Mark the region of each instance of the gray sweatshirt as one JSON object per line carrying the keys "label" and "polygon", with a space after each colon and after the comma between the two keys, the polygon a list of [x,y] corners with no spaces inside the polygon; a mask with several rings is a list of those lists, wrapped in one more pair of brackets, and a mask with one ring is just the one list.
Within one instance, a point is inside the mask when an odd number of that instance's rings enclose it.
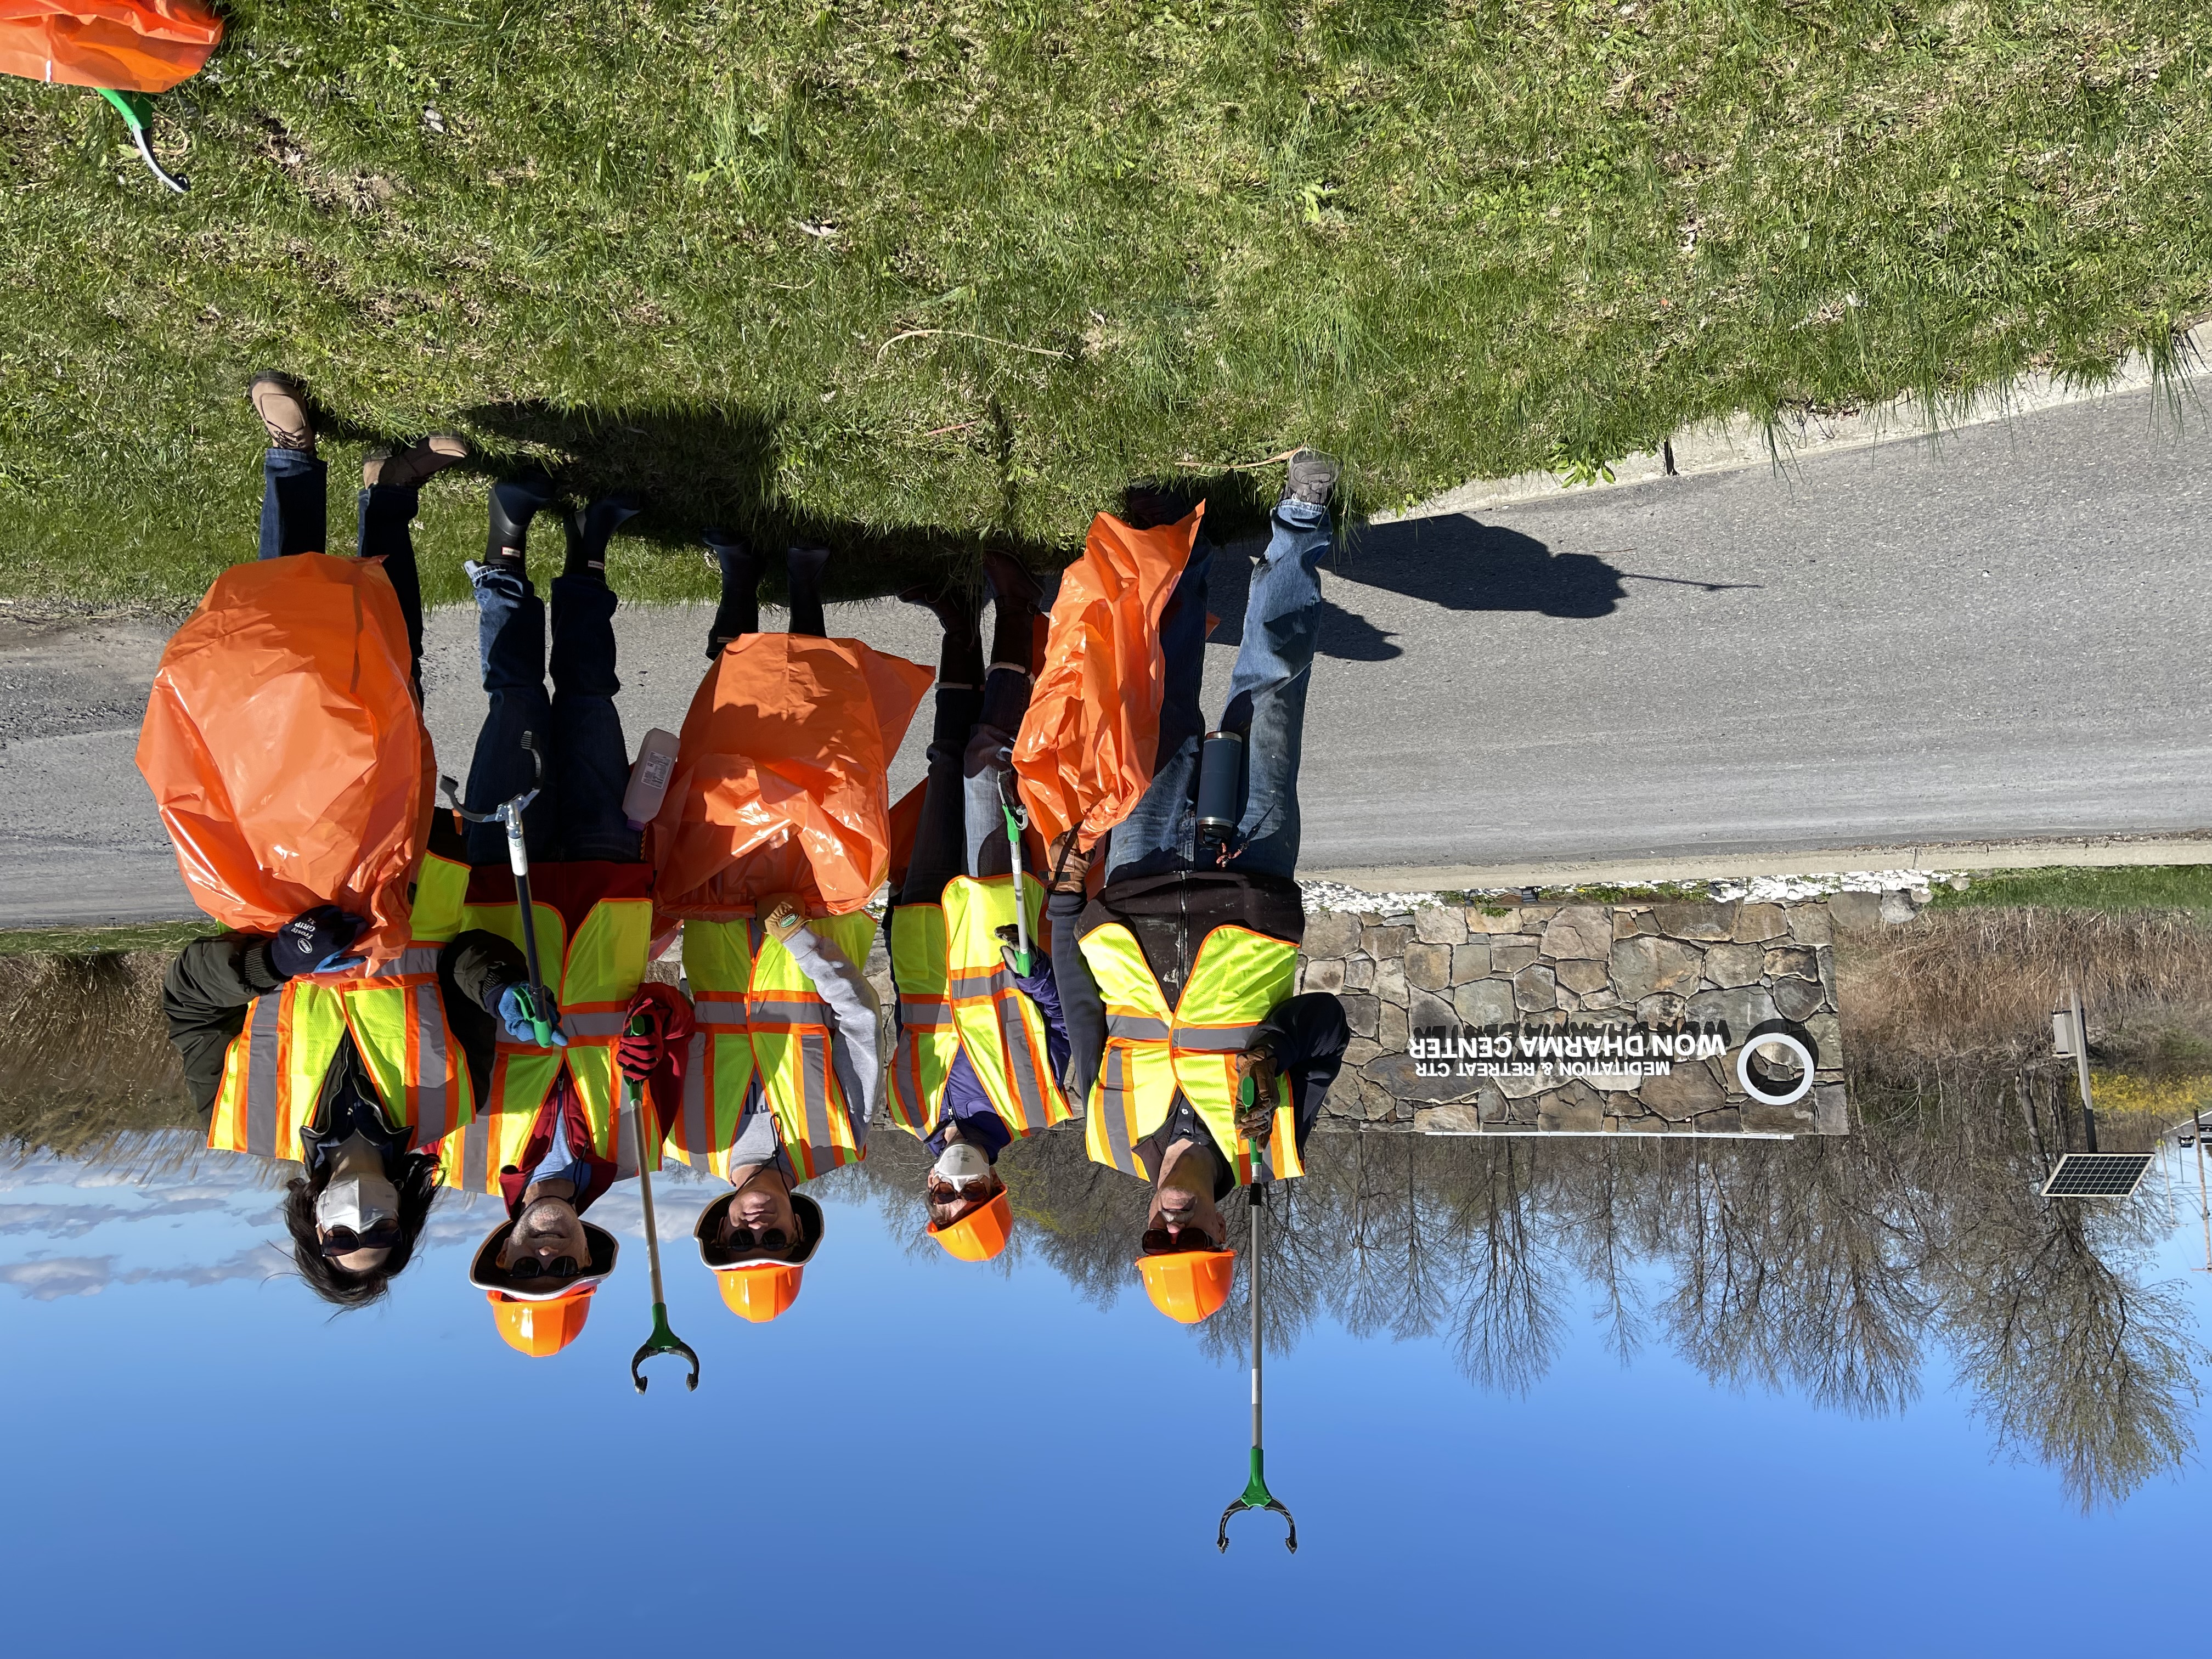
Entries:
{"label": "gray sweatshirt", "polygon": [[[784,944],[827,1006],[831,1024],[831,1061],[842,1091],[853,1107],[852,1133],[856,1147],[865,1154],[870,1125],[887,1096],[888,1066],[881,1053],[882,1011],[878,996],[862,972],[835,945],[808,927],[800,927]],[[755,1073],[731,1155],[732,1165],[778,1164],[788,1177],[793,1169],[781,1150],[775,1121]]]}

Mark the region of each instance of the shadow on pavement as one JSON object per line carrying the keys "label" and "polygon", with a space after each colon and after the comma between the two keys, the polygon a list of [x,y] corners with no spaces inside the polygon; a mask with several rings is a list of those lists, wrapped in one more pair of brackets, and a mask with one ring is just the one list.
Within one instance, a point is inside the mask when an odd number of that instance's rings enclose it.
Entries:
{"label": "shadow on pavement", "polygon": [[[1330,564],[1334,597],[1360,586],[1384,589],[1455,611],[1527,611],[1567,619],[1594,619],[1613,614],[1624,595],[1624,572],[1594,554],[1554,554],[1545,544],[1524,533],[1457,516],[1352,528]],[[1319,653],[1352,661],[1387,661],[1403,654],[1394,636],[1332,597],[1326,599]],[[1223,618],[1211,642],[1231,646],[1241,642],[1241,620],[1256,545],[1248,543],[1217,555],[1209,584],[1209,609]]]}

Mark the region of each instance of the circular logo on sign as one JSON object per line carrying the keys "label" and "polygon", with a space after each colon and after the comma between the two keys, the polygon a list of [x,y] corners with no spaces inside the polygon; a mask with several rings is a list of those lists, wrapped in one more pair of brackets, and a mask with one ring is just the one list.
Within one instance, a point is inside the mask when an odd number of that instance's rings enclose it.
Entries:
{"label": "circular logo on sign", "polygon": [[[1740,1050],[1736,1065],[1737,1076],[1746,1093],[1757,1101],[1773,1105],[1790,1104],[1803,1097],[1814,1085],[1814,1060],[1806,1043],[1787,1031],[1777,1030],[1753,1035]],[[1781,1049],[1794,1057],[1801,1071],[1796,1084],[1784,1093],[1771,1093],[1753,1079],[1750,1062],[1754,1053],[1762,1049]]]}

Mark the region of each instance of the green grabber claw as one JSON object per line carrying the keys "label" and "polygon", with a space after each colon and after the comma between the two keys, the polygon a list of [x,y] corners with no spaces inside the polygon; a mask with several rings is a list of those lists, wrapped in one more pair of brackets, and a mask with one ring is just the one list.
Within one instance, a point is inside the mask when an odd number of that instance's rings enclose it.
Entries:
{"label": "green grabber claw", "polygon": [[1297,1547],[1295,1521],[1290,1510],[1272,1495],[1265,1481],[1263,1470],[1264,1453],[1256,1446],[1251,1452],[1249,1477],[1244,1492],[1224,1510],[1220,1521],[1217,1538],[1218,1550],[1225,1553],[1229,1544],[1227,1528],[1230,1519],[1245,1510],[1266,1510],[1281,1514],[1287,1524],[1286,1549],[1294,1554]]}
{"label": "green grabber claw", "polygon": [[[649,1358],[670,1354],[679,1355],[688,1362],[687,1390],[696,1390],[701,1365],[695,1351],[674,1335],[666,1316],[645,1124],[642,1085],[625,1078],[626,1106],[632,1121],[650,1264],[653,1324],[652,1333],[634,1355],[631,1368],[635,1392],[647,1393],[648,1381],[641,1372],[641,1364]],[[651,1029],[645,1015],[641,1013],[630,1019],[626,1034],[642,1036]]]}
{"label": "green grabber claw", "polygon": [[188,192],[189,182],[167,173],[155,158],[149,142],[148,131],[152,114],[152,102],[143,94],[102,88],[96,90],[122,115],[143,163],[162,184],[178,193]]}
{"label": "green grabber claw", "polygon": [[686,1381],[687,1389],[696,1390],[699,1376],[699,1360],[695,1352],[673,1334],[667,1319],[665,1304],[655,1302],[653,1306],[653,1332],[637,1351],[631,1364],[635,1392],[646,1393],[648,1381],[640,1370],[645,1359],[666,1354],[678,1354],[688,1361],[690,1368]]}
{"label": "green grabber claw", "polygon": [[[1265,1480],[1262,1439],[1262,1220],[1267,1211],[1268,1182],[1256,1179],[1249,1188],[1252,1219],[1251,1359],[1252,1440],[1248,1483],[1243,1493],[1224,1510],[1217,1531],[1218,1550],[1225,1553],[1229,1544],[1227,1528],[1231,1517],[1242,1511],[1263,1510],[1281,1514],[1287,1526],[1286,1548],[1294,1554],[1297,1548],[1296,1522],[1290,1510],[1271,1493]],[[1250,1110],[1257,1100],[1256,1085],[1249,1074],[1239,1081],[1239,1112]]]}

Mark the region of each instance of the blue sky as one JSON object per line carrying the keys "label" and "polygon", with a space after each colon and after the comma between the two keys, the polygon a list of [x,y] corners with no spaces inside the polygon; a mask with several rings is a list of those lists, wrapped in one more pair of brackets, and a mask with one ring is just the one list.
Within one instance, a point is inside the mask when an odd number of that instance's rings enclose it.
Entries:
{"label": "blue sky", "polygon": [[[1214,1517],[1243,1483],[1248,1411],[1242,1366],[1216,1366],[1133,1294],[1101,1311],[1038,1262],[1004,1277],[905,1252],[867,1208],[839,1204],[798,1308],[772,1328],[745,1327],[724,1310],[688,1248],[670,1254],[672,1318],[704,1360],[702,1389],[687,1397],[671,1361],[647,1397],[631,1393],[626,1363],[648,1324],[642,1240],[631,1241],[580,1341],[555,1361],[529,1362],[497,1341],[482,1298],[463,1282],[468,1243],[494,1212],[454,1213],[388,1306],[333,1320],[295,1283],[264,1278],[275,1199],[242,1160],[208,1158],[195,1175],[137,1188],[42,1161],[0,1180],[0,1385],[13,1409],[0,1546],[10,1650],[27,1653],[377,1655],[474,1651],[543,1637],[564,1653],[802,1648],[832,1653],[986,1644],[994,1653],[1087,1654],[1223,1645],[1269,1656],[1358,1650],[1729,1655],[2111,1651],[2119,1639],[2199,1644],[2206,1613],[2178,1560],[2208,1513],[2203,1471],[2153,1482],[2119,1510],[2083,1518],[2048,1469],[1999,1461],[1933,1355],[1923,1398],[1902,1416],[1868,1420],[1816,1411],[1797,1397],[1717,1389],[1659,1346],[1623,1369],[1583,1321],[1525,1400],[1470,1387],[1437,1342],[1357,1341],[1325,1324],[1269,1367],[1269,1475],[1300,1517],[1301,1552],[1289,1557],[1271,1518],[1240,1520],[1225,1558],[1213,1549]],[[2160,1263],[2208,1312],[2192,1216]],[[689,1246],[682,1192],[665,1229]]]}

